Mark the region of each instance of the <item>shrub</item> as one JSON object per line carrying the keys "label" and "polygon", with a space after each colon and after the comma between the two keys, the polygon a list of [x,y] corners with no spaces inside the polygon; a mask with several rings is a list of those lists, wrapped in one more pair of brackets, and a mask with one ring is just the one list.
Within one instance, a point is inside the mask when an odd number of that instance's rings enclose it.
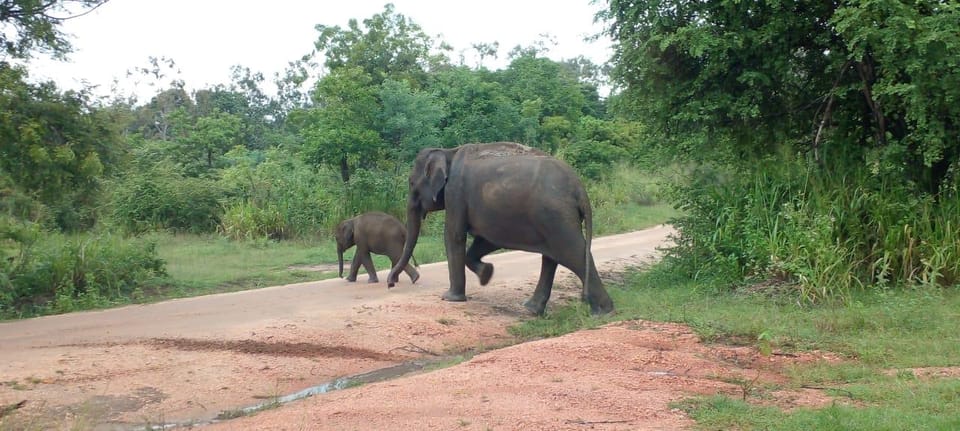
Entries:
{"label": "shrub", "polygon": [[192,233],[211,232],[215,230],[218,224],[221,211],[220,201],[225,195],[224,190],[214,181],[209,179],[185,177],[173,171],[159,167],[147,172],[130,174],[116,182],[112,196],[112,218],[114,222],[131,233],[139,233],[156,229],[168,229]]}
{"label": "shrub", "polygon": [[221,233],[230,238],[238,240],[248,240],[261,238],[278,239],[284,238],[288,230],[286,220],[283,214],[274,206],[259,207],[252,204],[248,199],[228,205],[225,209],[220,228]]}
{"label": "shrub", "polygon": [[911,187],[896,178],[872,173],[866,169],[841,171],[797,161],[770,161],[760,165],[769,167],[739,171],[729,168],[703,166],[695,170],[686,184],[674,185],[671,195],[686,214],[674,220],[680,234],[668,255],[692,276],[709,275],[722,283],[734,283],[746,279],[772,279],[790,283],[804,301],[849,299],[851,290],[868,286],[955,285],[960,278],[960,237],[956,234],[960,219],[960,197],[955,190],[946,188],[937,199],[928,195],[916,195]]}
{"label": "shrub", "polygon": [[89,234],[70,236],[46,232],[20,244],[17,255],[3,267],[0,282],[7,283],[0,298],[0,318],[29,316],[35,314],[65,312],[108,305],[119,299],[130,299],[146,282],[165,275],[165,262],[158,257],[155,243],[137,238],[125,238],[109,234]]}

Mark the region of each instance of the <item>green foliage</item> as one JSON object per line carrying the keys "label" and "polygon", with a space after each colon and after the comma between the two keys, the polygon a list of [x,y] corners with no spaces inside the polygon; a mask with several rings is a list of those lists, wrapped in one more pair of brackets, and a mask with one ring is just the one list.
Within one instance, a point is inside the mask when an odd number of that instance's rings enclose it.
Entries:
{"label": "green foliage", "polygon": [[848,299],[855,287],[927,284],[950,286],[957,282],[957,173],[960,166],[960,113],[954,101],[960,94],[960,65],[948,52],[960,46],[960,6],[949,2],[884,0],[845,3],[718,0],[692,3],[667,1],[613,2],[605,17],[611,22],[610,33],[617,40],[615,78],[625,87],[619,106],[647,124],[650,132],[671,150],[710,168],[705,172],[698,168],[673,196],[687,215],[679,220],[680,243],[674,254],[690,273],[709,274],[731,282],[747,276],[793,283],[804,300]]}
{"label": "green foliage", "polygon": [[303,149],[305,160],[315,165],[323,165],[339,168],[343,181],[347,182],[356,165],[370,168],[379,160],[383,145],[374,123],[377,108],[376,87],[371,85],[372,78],[360,68],[338,68],[322,79],[317,85],[314,99],[320,106],[298,114],[295,121],[302,125],[300,129],[304,140]]}
{"label": "green foliage", "polygon": [[[156,287],[146,299],[151,300],[257,288],[281,284],[317,280],[335,277],[336,248],[329,240],[296,240],[278,241],[260,237],[249,240],[234,240],[221,235],[207,234],[200,235],[184,234],[152,233],[148,235],[149,240],[156,242],[159,256],[165,261],[169,277]],[[300,266],[318,265],[330,264],[330,271],[311,270]]]}
{"label": "green foliage", "polygon": [[443,110],[438,100],[430,94],[412,89],[408,82],[386,79],[380,87],[379,96],[382,106],[378,120],[381,125],[381,134],[393,153],[392,159],[398,163],[410,163],[421,148],[440,146],[439,135],[439,123],[443,116]]}
{"label": "green foliage", "polygon": [[592,202],[593,214],[594,236],[598,236],[631,231],[662,223],[680,214],[670,204],[664,201],[661,189],[660,179],[655,171],[642,171],[629,164],[619,163],[612,166],[602,181],[586,181],[587,190]]}
{"label": "green foliage", "polygon": [[537,57],[533,55],[522,55],[512,60],[508,68],[496,75],[507,93],[518,105],[536,101],[537,112],[534,112],[538,121],[543,117],[556,116],[565,118],[572,123],[576,123],[587,108],[587,102],[578,80],[571,70],[559,63],[544,57]]}
{"label": "green foliage", "polygon": [[691,276],[708,275],[723,283],[734,283],[743,277],[786,283],[795,287],[799,297],[808,301],[835,299],[849,300],[854,289],[869,286],[881,288],[898,285],[951,286],[960,281],[960,244],[954,228],[960,221],[956,194],[943,194],[939,203],[928,197],[914,197],[908,189],[864,172],[850,172],[833,176],[818,175],[818,168],[795,162],[766,169],[742,172],[705,167],[692,172],[690,181],[673,189],[674,196],[684,214],[674,222],[681,232],[669,255]]}
{"label": "green foliage", "polygon": [[238,240],[250,240],[260,238],[281,239],[285,237],[287,224],[283,214],[274,205],[256,206],[249,201],[239,201],[226,206],[220,225],[220,231],[227,237]]}
{"label": "green foliage", "polygon": [[224,191],[214,180],[185,177],[168,165],[159,165],[150,170],[141,172],[131,172],[113,183],[110,206],[112,222],[133,234],[155,229],[167,229],[190,232],[210,232],[216,229],[222,209],[219,201],[224,195]]}
{"label": "green foliage", "polygon": [[452,147],[473,142],[491,142],[517,140],[522,136],[519,126],[521,122],[520,107],[511,101],[502,85],[488,72],[472,70],[462,67],[441,70],[432,75],[431,88],[446,107],[446,115],[442,122],[441,134],[443,147]]}
{"label": "green foliage", "polygon": [[126,239],[110,234],[89,235],[85,234],[68,236],[54,233],[45,233],[19,242],[19,249],[9,262],[5,262],[0,278],[6,286],[0,290],[0,318],[22,317],[38,314],[59,313],[111,305],[116,301],[125,301],[136,295],[145,283],[165,275],[164,261],[158,257],[155,243],[135,238]]}
{"label": "green foliage", "polygon": [[317,25],[316,29],[320,34],[315,44],[317,51],[324,53],[326,59],[324,65],[332,72],[342,68],[358,68],[365,74],[372,78],[374,85],[378,85],[388,78],[413,82],[418,86],[424,82],[427,66],[441,58],[431,59],[430,52],[433,42],[416,23],[401,14],[397,14],[393,5],[388,2],[382,12],[362,21],[362,25],[355,19],[350,19],[346,29],[336,26]]}
{"label": "green foliage", "polygon": [[[678,405],[703,427],[713,429],[818,430],[932,430],[954,429],[960,425],[960,418],[954,413],[957,402],[955,394],[960,387],[955,380],[936,380],[932,382],[902,382],[890,377],[889,381],[868,390],[869,395],[896,395],[898,399],[887,399],[880,403],[872,403],[864,408],[838,403],[822,409],[803,408],[787,413],[773,407],[762,406],[721,395],[698,397],[684,401]],[[855,390],[840,389],[834,396],[850,396],[860,400],[864,394]]]}
{"label": "green foliage", "polygon": [[68,92],[62,93],[51,83],[31,84],[24,69],[0,63],[0,116],[0,169],[20,192],[31,197],[50,210],[50,222],[58,227],[73,230],[91,227],[96,217],[92,210],[98,193],[101,178],[112,171],[119,158],[118,136],[109,129],[96,109],[92,108],[85,93]]}
{"label": "green foliage", "polygon": [[29,59],[35,51],[48,53],[56,57],[62,57],[73,49],[59,27],[62,22],[70,18],[70,14],[79,14],[86,10],[95,9],[108,0],[64,0],[54,1],[32,0],[1,0],[0,5],[0,44],[6,56],[19,59]]}
{"label": "green foliage", "polygon": [[398,175],[385,172],[367,171],[360,171],[351,178],[349,183],[345,185],[343,196],[344,200],[341,204],[341,219],[345,219],[364,212],[373,211],[381,211],[396,216],[401,220],[405,220],[406,215],[407,181],[407,174]]}
{"label": "green foliage", "polygon": [[217,167],[222,167],[222,156],[240,142],[242,129],[241,118],[235,115],[221,112],[216,110],[208,115],[196,118],[194,123],[182,126],[184,130],[180,130],[176,139],[176,144],[173,149],[176,155],[175,160],[182,166],[181,171],[190,176],[199,176]]}

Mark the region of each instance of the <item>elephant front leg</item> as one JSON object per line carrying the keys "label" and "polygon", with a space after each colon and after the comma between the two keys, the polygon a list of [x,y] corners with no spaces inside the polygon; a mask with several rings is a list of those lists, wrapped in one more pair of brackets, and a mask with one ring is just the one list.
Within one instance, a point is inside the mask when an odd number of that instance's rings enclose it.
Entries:
{"label": "elephant front leg", "polygon": [[449,290],[442,295],[442,299],[449,301],[466,301],[467,299],[465,292],[465,270],[466,234],[463,222],[453,219],[450,215],[450,211],[448,208],[445,232],[445,241],[450,284]]}
{"label": "elephant front leg", "polygon": [[558,263],[554,260],[546,256],[542,256],[542,260],[541,271],[537,286],[532,297],[522,305],[533,314],[540,316],[544,314],[547,303],[551,295],[553,284]]}
{"label": "elephant front leg", "polygon": [[[415,283],[420,277],[420,275],[416,268],[411,264],[408,263],[403,270],[411,279],[411,283]],[[391,258],[391,268],[396,266],[399,260],[398,258]]]}
{"label": "elephant front leg", "polygon": [[357,279],[359,269],[361,264],[360,255],[359,251],[356,251],[351,262],[350,269],[348,276],[346,279],[349,282],[355,282]]}

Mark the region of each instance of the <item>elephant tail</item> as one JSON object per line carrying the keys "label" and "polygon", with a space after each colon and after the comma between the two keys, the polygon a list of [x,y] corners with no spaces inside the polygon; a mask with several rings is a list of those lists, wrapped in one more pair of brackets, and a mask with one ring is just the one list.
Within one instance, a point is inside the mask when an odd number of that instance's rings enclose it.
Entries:
{"label": "elephant tail", "polygon": [[593,229],[592,212],[591,202],[584,189],[581,194],[580,205],[580,211],[583,222],[585,237],[585,241],[586,245],[584,254],[585,264],[585,272],[583,282],[584,288],[584,292],[589,292],[589,282],[591,271],[591,256]]}

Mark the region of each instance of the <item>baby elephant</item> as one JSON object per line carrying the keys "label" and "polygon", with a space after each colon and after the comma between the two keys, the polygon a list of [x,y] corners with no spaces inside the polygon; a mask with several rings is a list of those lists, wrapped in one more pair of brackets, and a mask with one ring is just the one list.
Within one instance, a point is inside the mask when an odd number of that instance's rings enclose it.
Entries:
{"label": "baby elephant", "polygon": [[[343,252],[353,246],[357,246],[347,279],[350,283],[356,281],[361,263],[368,274],[370,284],[379,282],[370,253],[389,256],[392,267],[396,265],[402,253],[406,237],[406,228],[396,217],[380,212],[369,212],[343,221],[337,227],[335,233],[339,265],[339,276],[343,278]],[[417,281],[419,277],[418,271],[408,263],[404,269],[413,282]]]}

